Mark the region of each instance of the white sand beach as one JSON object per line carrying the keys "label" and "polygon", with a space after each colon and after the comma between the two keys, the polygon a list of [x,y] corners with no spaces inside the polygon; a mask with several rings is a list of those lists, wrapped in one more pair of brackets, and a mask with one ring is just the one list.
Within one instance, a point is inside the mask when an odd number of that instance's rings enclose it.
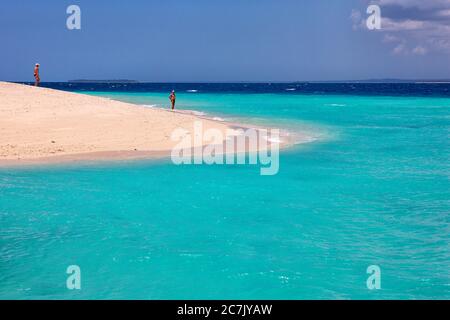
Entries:
{"label": "white sand beach", "polygon": [[130,159],[167,156],[177,143],[171,140],[171,133],[179,127],[192,132],[194,121],[201,121],[204,130],[212,128],[218,129],[226,136],[225,131],[234,128],[232,124],[221,121],[216,121],[190,114],[130,104],[99,97],[0,81],[0,165],[89,160]]}
{"label": "white sand beach", "polygon": [[226,124],[201,118],[191,115],[134,105],[99,97],[11,83],[0,82],[0,162],[7,163],[39,159],[44,161],[56,157],[62,160],[72,159],[121,158],[135,158],[167,154],[175,144],[170,138],[172,132],[177,128],[192,129],[194,121],[201,121],[205,129],[214,128],[224,131],[229,128]]}

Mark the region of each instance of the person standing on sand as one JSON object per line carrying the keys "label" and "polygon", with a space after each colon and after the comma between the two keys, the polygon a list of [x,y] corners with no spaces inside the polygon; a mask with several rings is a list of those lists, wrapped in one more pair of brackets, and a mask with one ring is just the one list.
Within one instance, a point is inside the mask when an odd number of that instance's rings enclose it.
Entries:
{"label": "person standing on sand", "polygon": [[39,69],[40,65],[41,64],[37,63],[36,62],[34,72],[35,82],[35,86],[39,86],[40,82]]}
{"label": "person standing on sand", "polygon": [[169,98],[171,102],[171,109],[174,110],[175,106],[176,99],[176,95],[174,90],[173,89],[169,97]]}

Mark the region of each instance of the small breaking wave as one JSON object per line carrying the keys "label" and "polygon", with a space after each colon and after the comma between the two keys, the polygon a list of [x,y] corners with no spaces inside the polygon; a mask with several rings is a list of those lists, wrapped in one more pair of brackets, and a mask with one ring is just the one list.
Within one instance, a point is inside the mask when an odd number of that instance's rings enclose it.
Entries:
{"label": "small breaking wave", "polygon": [[347,105],[345,104],[331,103],[333,104],[325,104],[325,106],[338,107],[344,107]]}
{"label": "small breaking wave", "polygon": [[266,138],[267,141],[273,143],[274,143],[280,144],[284,141],[278,138]]}
{"label": "small breaking wave", "polygon": [[[284,145],[295,145],[309,143],[325,139],[319,132],[315,132],[315,130],[297,130],[293,128],[288,128],[280,130],[280,135],[276,137],[266,136],[265,140],[270,143]],[[241,119],[237,120],[225,119],[221,117],[209,115],[202,111],[183,109],[178,109],[173,112],[191,115],[219,122],[226,122],[231,121],[230,124],[235,123],[248,123],[247,119]],[[244,133],[241,131],[250,128],[250,126],[244,126],[239,130],[232,130],[228,135],[229,137],[242,135]],[[144,104],[140,106],[155,109],[166,110],[168,109],[156,104]],[[254,128],[268,128],[267,124],[263,125],[257,123]],[[271,128],[274,125],[270,125]]]}
{"label": "small breaking wave", "polygon": [[205,116],[206,114],[206,113],[199,111],[189,110],[189,113],[194,115],[197,116]]}

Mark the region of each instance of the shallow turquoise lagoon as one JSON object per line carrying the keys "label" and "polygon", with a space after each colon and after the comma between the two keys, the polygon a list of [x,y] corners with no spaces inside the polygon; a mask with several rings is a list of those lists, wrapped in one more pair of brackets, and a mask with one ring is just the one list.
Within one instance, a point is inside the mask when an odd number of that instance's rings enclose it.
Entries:
{"label": "shallow turquoise lagoon", "polygon": [[[450,143],[450,99],[444,98],[263,94],[222,94],[178,93],[177,108],[201,111],[207,115],[228,120],[276,126],[311,135],[316,141],[283,151],[280,158],[280,172],[274,176],[260,176],[258,165],[175,166],[168,160],[10,168],[0,168],[0,298],[17,299],[332,299],[408,299],[433,298],[450,299]],[[122,93],[104,92],[95,94],[145,105],[168,107],[168,93]],[[70,265],[80,265],[82,289],[71,291],[66,288],[66,268]],[[368,290],[366,268],[377,264],[381,269],[381,290]]]}

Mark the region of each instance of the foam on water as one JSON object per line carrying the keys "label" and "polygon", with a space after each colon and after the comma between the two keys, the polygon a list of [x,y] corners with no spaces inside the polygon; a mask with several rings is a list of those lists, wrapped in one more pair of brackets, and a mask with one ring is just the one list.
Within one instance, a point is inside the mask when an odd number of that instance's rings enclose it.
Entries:
{"label": "foam on water", "polygon": [[283,143],[283,142],[284,141],[279,138],[266,138],[266,139],[268,142],[280,144]]}
{"label": "foam on water", "polygon": [[333,103],[331,104],[326,104],[326,106],[341,107],[347,106],[344,104]]}

